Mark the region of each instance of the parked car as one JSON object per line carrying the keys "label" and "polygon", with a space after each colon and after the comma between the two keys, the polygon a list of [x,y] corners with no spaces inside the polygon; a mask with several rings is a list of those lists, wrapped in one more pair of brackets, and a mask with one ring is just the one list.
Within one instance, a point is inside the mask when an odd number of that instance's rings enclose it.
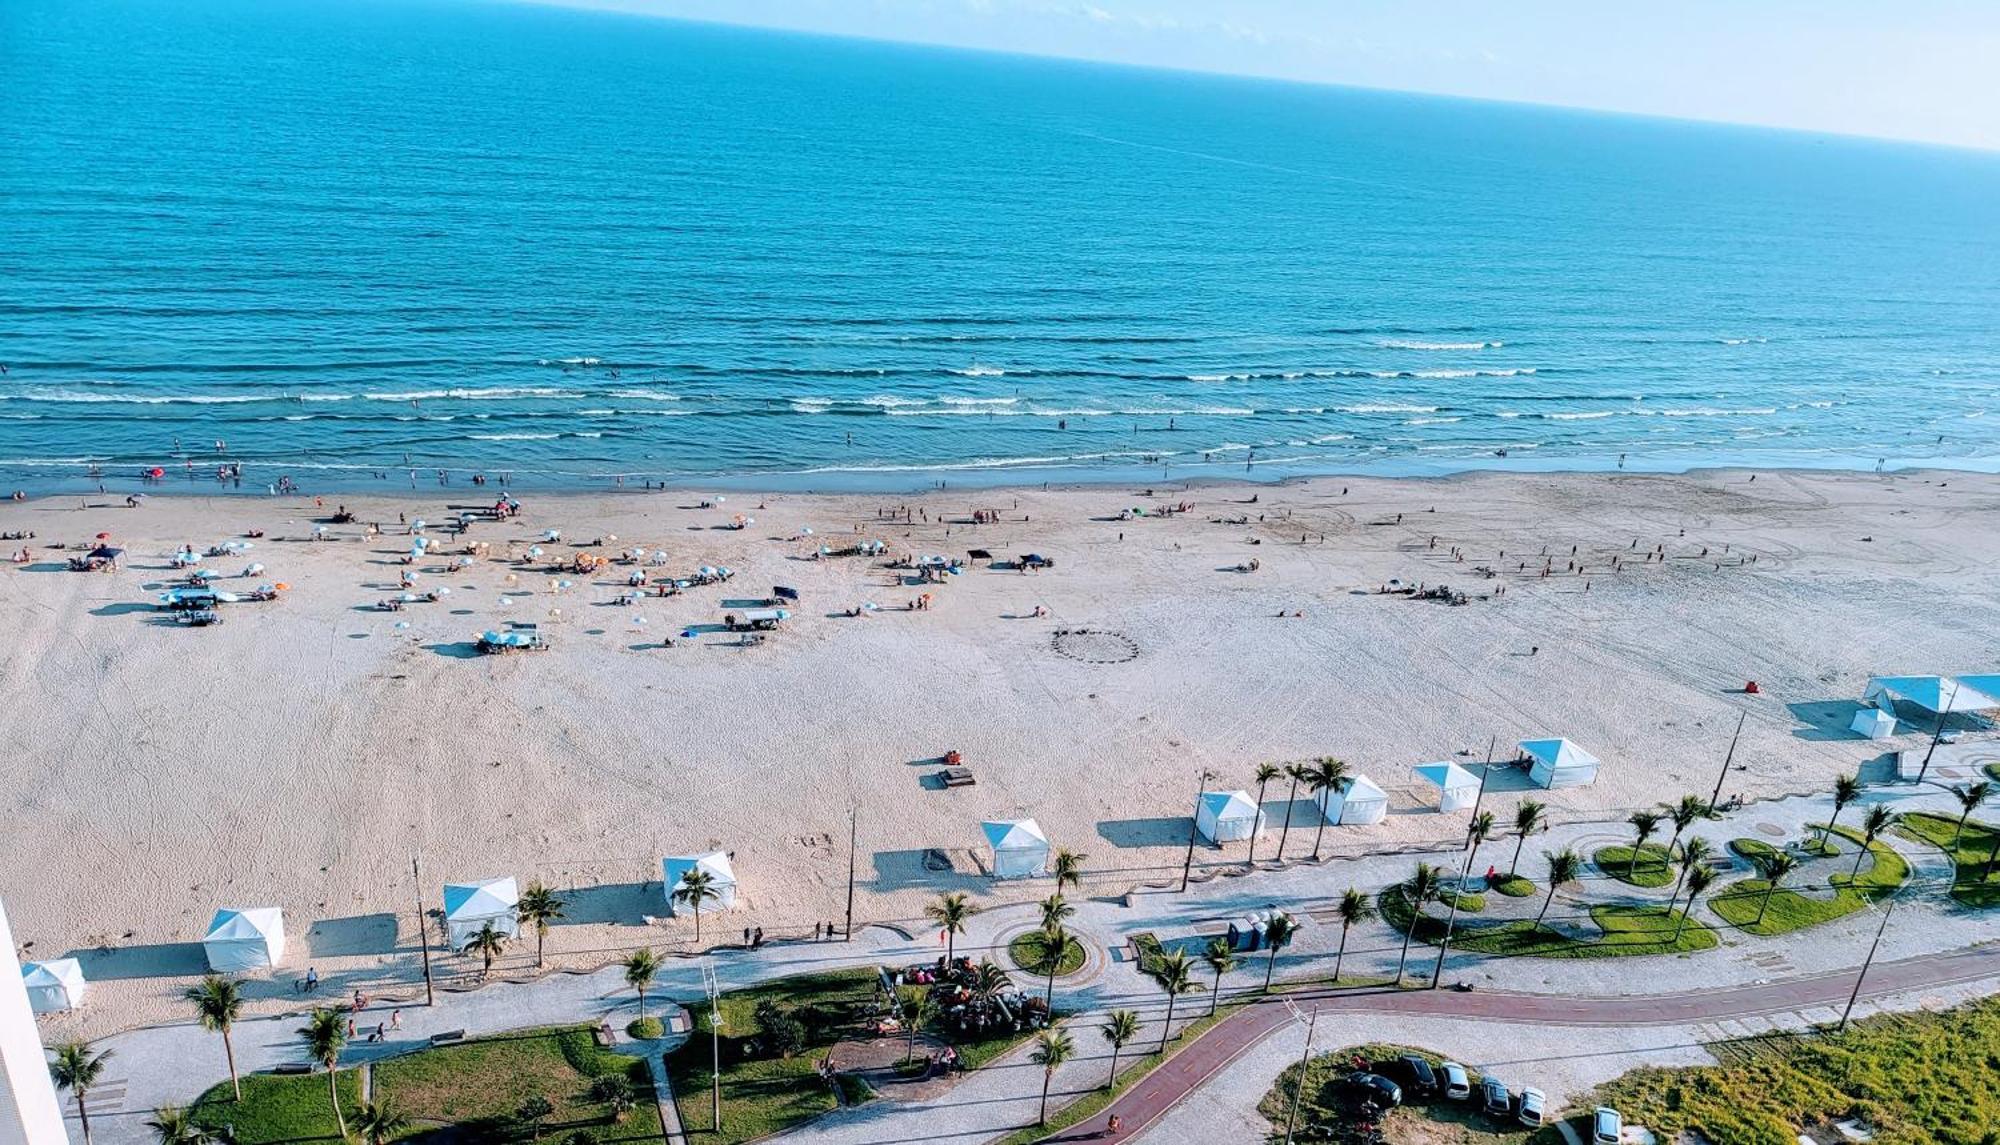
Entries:
{"label": "parked car", "polygon": [[1510,1091],[1504,1083],[1490,1075],[1482,1079],[1481,1088],[1483,1109],[1488,1115],[1498,1118],[1505,1118],[1513,1112],[1513,1106]]}
{"label": "parked car", "polygon": [[1544,1092],[1532,1087],[1526,1087],[1519,1094],[1518,1120],[1524,1125],[1537,1128],[1543,1126],[1546,1106],[1546,1098]]}
{"label": "parked car", "polygon": [[1623,1127],[1622,1117],[1618,1111],[1610,1107],[1600,1106],[1594,1110],[1592,1122],[1592,1145],[1620,1145]]}
{"label": "parked car", "polygon": [[1400,1079],[1404,1089],[1416,1096],[1430,1096],[1438,1092],[1438,1079],[1430,1061],[1421,1055],[1412,1053],[1401,1055],[1392,1063],[1386,1063]]}
{"label": "parked car", "polygon": [[1395,1082],[1379,1074],[1358,1070],[1346,1079],[1346,1088],[1349,1096],[1360,1106],[1384,1111],[1398,1107],[1402,1100],[1401,1089]]}
{"label": "parked car", "polygon": [[1465,1100],[1471,1097],[1472,1089],[1468,1072],[1463,1065],[1454,1061],[1444,1061],[1440,1067],[1443,1077],[1443,1092],[1445,1097],[1451,1100]]}

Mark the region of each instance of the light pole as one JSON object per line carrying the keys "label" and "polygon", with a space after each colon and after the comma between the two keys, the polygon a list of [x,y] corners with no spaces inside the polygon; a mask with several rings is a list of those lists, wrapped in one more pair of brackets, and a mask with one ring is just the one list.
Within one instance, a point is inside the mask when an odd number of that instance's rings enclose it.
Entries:
{"label": "light pole", "polygon": [[1867,973],[1871,965],[1897,901],[1896,897],[1892,894],[1884,911],[1878,929],[1856,978],[1854,986],[1837,1027],[1837,1031],[1844,1031],[1860,994]]}
{"label": "light pole", "polygon": [[1715,814],[1722,788],[1726,780],[1748,711],[1739,713],[1739,721],[1718,777],[1709,805],[1708,812],[1711,816]]}
{"label": "light pole", "polygon": [[422,966],[426,992],[426,1006],[434,1006],[435,1001],[428,925],[421,892],[421,876],[418,854],[412,853],[412,869],[416,892],[416,913],[422,947]]}
{"label": "light pole", "polygon": [[[1454,893],[1430,988],[1435,990],[1440,983],[1459,907],[1459,896],[1463,893],[1475,852],[1468,833],[1466,852],[1459,881]],[[1480,775],[1480,784],[1472,812],[1473,820],[1478,817],[1488,774],[1491,770],[1493,753],[1497,745],[1497,735],[1490,739],[1486,762]]]}
{"label": "light pole", "polygon": [[[1200,805],[1207,781],[1213,777],[1213,773],[1204,768],[1199,774],[1194,810],[1192,814],[1179,892],[1185,894],[1190,879],[1192,860],[1198,827]],[[1257,808],[1256,817],[1261,819],[1261,808]],[[1259,825],[1253,818],[1253,833]]]}
{"label": "light pole", "polygon": [[[1302,1104],[1318,1012],[1316,1007],[1308,1016],[1308,1030],[1299,1065],[1299,1072],[1285,1130],[1284,1145],[1291,1145],[1299,1109]],[[1292,1012],[1295,1019],[1299,1015],[1296,1007],[1287,1000],[1286,1005]]]}
{"label": "light pole", "polygon": [[1923,783],[1934,752],[1940,742],[1950,710],[1954,706],[1958,689],[1957,681],[1953,680],[1950,696],[1944,701],[1922,764],[1915,783],[1919,785]]}
{"label": "light pole", "polygon": [[711,1005],[710,1016],[712,1043],[712,1122],[715,1133],[721,1130],[720,1111],[719,1034],[720,1019],[719,1006],[719,986],[711,959],[704,957],[701,966],[705,989]]}
{"label": "light pole", "polygon": [[851,941],[853,926],[853,918],[856,866],[856,851],[858,835],[858,810],[851,804],[850,809],[850,848],[845,920],[843,935],[843,942]]}

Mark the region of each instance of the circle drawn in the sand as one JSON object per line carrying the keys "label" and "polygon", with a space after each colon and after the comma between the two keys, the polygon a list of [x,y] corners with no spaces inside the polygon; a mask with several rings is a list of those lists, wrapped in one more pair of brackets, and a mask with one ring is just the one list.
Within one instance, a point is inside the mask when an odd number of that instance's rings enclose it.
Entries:
{"label": "circle drawn in the sand", "polygon": [[1058,655],[1081,662],[1096,664],[1118,664],[1136,660],[1141,652],[1137,642],[1121,633],[1105,630],[1083,629],[1066,629],[1057,631],[1052,638],[1051,646]]}

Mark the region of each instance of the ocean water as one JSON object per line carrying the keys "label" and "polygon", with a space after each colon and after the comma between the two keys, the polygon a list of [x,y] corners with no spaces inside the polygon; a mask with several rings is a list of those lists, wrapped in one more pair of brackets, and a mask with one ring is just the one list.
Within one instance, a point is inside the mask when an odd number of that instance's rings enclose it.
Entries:
{"label": "ocean water", "polygon": [[122,485],[153,465],[209,489],[219,462],[242,462],[248,492],[287,474],[309,489],[409,483],[411,470],[509,472],[523,485],[714,480],[810,488],[1341,472],[1432,473],[1477,467],[1674,469],[1711,464],[1995,466],[2000,441],[2000,154],[843,41],[490,3],[290,3],[261,0],[11,0],[0,8],[0,463],[8,489]]}

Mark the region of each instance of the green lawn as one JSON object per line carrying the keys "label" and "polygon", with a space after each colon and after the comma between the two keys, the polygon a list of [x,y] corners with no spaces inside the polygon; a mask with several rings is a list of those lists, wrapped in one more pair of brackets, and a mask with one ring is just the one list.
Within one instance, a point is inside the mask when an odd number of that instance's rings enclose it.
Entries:
{"label": "green lawn", "polygon": [[1760,863],[1776,854],[1776,849],[1770,844],[1757,839],[1745,838],[1737,838],[1729,841],[1727,845],[1728,849],[1745,859],[1755,863]]}
{"label": "green lawn", "polygon": [[[1426,1057],[1436,1069],[1445,1056],[1417,1047],[1370,1043],[1316,1055],[1302,1066],[1296,1061],[1286,1067],[1259,1103],[1258,1110],[1273,1126],[1283,1127],[1287,1122],[1303,1075],[1305,1100],[1297,1112],[1294,1140],[1305,1142],[1341,1141],[1354,1120],[1343,1098],[1342,1080],[1352,1071],[1356,1056],[1373,1064],[1411,1052]],[[1532,1132],[1511,1119],[1488,1118],[1473,1102],[1448,1100],[1440,1096],[1426,1099],[1405,1091],[1405,1104],[1382,1120],[1382,1128],[1388,1141],[1450,1142],[1454,1145],[1559,1145],[1565,1139],[1553,1125]],[[1478,1071],[1468,1067],[1467,1073],[1476,1093],[1481,1077]],[[1521,1076],[1507,1078],[1515,1085],[1525,1084]]]}
{"label": "green lawn", "polygon": [[1996,840],[2000,840],[2000,828],[1971,819],[1965,822],[1963,838],[1953,847],[1957,831],[1957,818],[1926,813],[1913,813],[1903,817],[1894,830],[1904,836],[1937,846],[1950,856],[1956,867],[1951,896],[1967,907],[1982,908],[2000,906],[2000,864],[1989,864]]}
{"label": "green lawn", "polygon": [[[374,1067],[374,1094],[414,1122],[396,1141],[494,1143],[528,1140],[528,1131],[514,1123],[512,1113],[529,1097],[542,1096],[556,1108],[544,1125],[544,1135],[553,1138],[584,1128],[605,1142],[658,1140],[660,1129],[649,1076],[641,1059],[597,1049],[587,1026],[535,1030],[420,1051],[381,1061]],[[227,1083],[213,1088],[196,1103],[198,1119],[210,1126],[233,1124],[241,1145],[337,1139],[323,1075],[260,1075],[244,1078],[244,1103],[231,1104]],[[636,1106],[621,1122],[613,1122],[611,1108],[589,1098],[592,1081],[605,1075],[625,1076],[630,1083]],[[358,1073],[350,1069],[341,1072],[343,1110],[351,1113],[359,1101]]]}
{"label": "green lawn", "polygon": [[1514,874],[1499,876],[1489,886],[1490,890],[1509,897],[1524,898],[1539,893],[1537,885],[1527,878]]}
{"label": "green lawn", "polygon": [[[1015,967],[1038,976],[1045,976],[1047,972],[1042,960],[1047,946],[1046,936],[1039,930],[1032,930],[1014,938],[1008,945],[1008,955]],[[1082,967],[1086,954],[1081,940],[1073,937],[1061,960],[1056,971],[1058,977],[1074,973]]]}
{"label": "green lawn", "polygon": [[[1217,1012],[1188,1023],[1164,1053],[1159,1052],[1157,1037],[1127,1047],[1119,1061],[1119,1073],[1115,1085],[1094,1090],[1060,1108],[1052,1108],[1046,1126],[1029,1126],[1000,1139],[991,1145],[1029,1145],[1096,1115],[1188,1044],[1241,1007],[1244,1003],[1223,1004]],[[1076,1026],[1068,1026],[1080,1049],[1090,1044],[1085,1038],[1096,1038],[1099,1051],[1106,1047],[1095,1030]],[[1108,1060],[1105,1068],[1108,1081],[1109,1067]]]}
{"label": "green lawn", "polygon": [[[1782,885],[1773,893],[1762,923],[1757,922],[1767,881],[1755,877],[1730,884],[1709,897],[1710,910],[1730,924],[1750,934],[1771,937],[1841,918],[1896,890],[1908,876],[1908,865],[1899,854],[1879,839],[1870,846],[1873,863],[1865,865],[1859,879],[1850,879],[1851,864],[1844,865],[1829,878],[1833,894],[1818,891],[1812,898]],[[1858,846],[1863,836],[1844,827],[1835,827],[1834,831]]]}
{"label": "green lawn", "polygon": [[[1591,906],[1590,917],[1605,934],[1594,940],[1575,939],[1526,919],[1494,924],[1469,925],[1462,920],[1453,931],[1453,949],[1497,956],[1524,956],[1550,958],[1586,958],[1688,953],[1714,947],[1718,942],[1713,930],[1691,918],[1680,928],[1679,942],[1673,940],[1683,912],[1675,910],[1670,917],[1663,906],[1606,905]],[[1411,918],[1406,898],[1398,886],[1384,891],[1378,900],[1385,921],[1400,933],[1406,931]],[[1442,941],[1446,922],[1427,913],[1418,922],[1415,939],[1434,945]]]}
{"label": "green lawn", "polygon": [[1875,1145],[1981,1145],[1995,1140],[2000,1121],[2000,1088],[1992,1083],[2000,1051],[2000,1000],[1988,999],[1953,1011],[1880,1016],[1861,1021],[1841,1035],[1776,1036],[1715,1047],[1723,1065],[1677,1069],[1642,1068],[1600,1088],[1595,1099],[1619,1108],[1629,1125],[1643,1124],[1666,1142],[1687,1130],[1729,1145],[1794,1145],[1801,1130],[1857,1115],[1873,1128]]}
{"label": "green lawn", "polygon": [[[712,1132],[711,1075],[712,1049],[707,1012],[696,1007],[696,1035],[666,1060],[681,1119],[694,1141],[738,1142],[778,1132],[837,1108],[834,1094],[814,1068],[832,1044],[860,1026],[875,1008],[877,975],[872,969],[855,969],[779,979],[754,988],[726,993],[720,998],[722,1046],[722,1132]],[[755,1011],[759,1002],[768,999],[793,1012],[807,1026],[807,1049],[791,1058],[750,1057],[745,1042],[756,1035]]]}
{"label": "green lawn", "polygon": [[1457,909],[1462,913],[1479,913],[1485,909],[1485,899],[1482,893],[1458,893],[1447,889],[1440,894],[1439,903],[1448,911],[1456,900]]}
{"label": "green lawn", "polygon": [[1667,885],[1675,879],[1675,871],[1665,846],[1649,843],[1639,851],[1635,864],[1633,848],[1624,844],[1602,847],[1593,854],[1592,861],[1601,871],[1618,880],[1635,886],[1653,888]]}

